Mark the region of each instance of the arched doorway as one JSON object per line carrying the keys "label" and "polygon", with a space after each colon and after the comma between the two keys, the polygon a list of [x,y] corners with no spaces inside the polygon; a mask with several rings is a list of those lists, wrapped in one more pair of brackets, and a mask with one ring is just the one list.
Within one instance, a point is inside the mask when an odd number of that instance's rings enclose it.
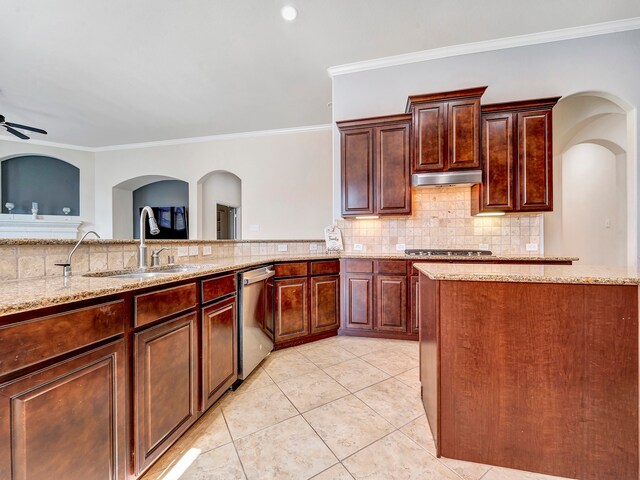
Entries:
{"label": "arched doorway", "polygon": [[544,215],[545,254],[576,256],[580,258],[579,263],[615,266],[635,265],[637,252],[636,191],[634,141],[630,136],[629,122],[633,113],[630,107],[623,102],[608,95],[597,93],[580,93],[563,98],[554,109],[554,212]]}
{"label": "arched doorway", "polygon": [[241,180],[237,175],[225,170],[216,170],[208,173],[198,181],[199,217],[198,222],[201,239],[242,239],[241,218],[242,190]]}

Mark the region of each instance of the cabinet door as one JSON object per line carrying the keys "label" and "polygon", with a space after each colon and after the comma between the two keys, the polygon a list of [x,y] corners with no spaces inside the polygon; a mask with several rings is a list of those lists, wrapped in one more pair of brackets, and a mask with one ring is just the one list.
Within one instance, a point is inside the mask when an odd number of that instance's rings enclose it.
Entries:
{"label": "cabinet door", "polygon": [[342,194],[342,214],[347,216],[352,215],[370,215],[375,213],[374,189],[373,128],[364,128],[362,129],[350,129],[341,131]]}
{"label": "cabinet door", "polygon": [[373,330],[373,275],[361,274],[345,274],[343,287],[344,309],[344,313],[342,321],[342,327],[347,329],[368,330]]}
{"label": "cabinet door", "polygon": [[513,125],[513,113],[495,113],[482,116],[483,144],[483,165],[482,210],[514,211],[514,192],[513,188],[514,170]]}
{"label": "cabinet door", "polygon": [[201,334],[202,348],[202,409],[206,410],[237,380],[237,319],[236,298],[234,297],[211,305],[202,310],[202,330]]}
{"label": "cabinet door", "polygon": [[517,117],[518,139],[518,211],[552,211],[552,151],[551,128],[551,110],[538,110],[540,111],[520,112]]}
{"label": "cabinet door", "polygon": [[410,166],[410,122],[395,124],[375,128],[375,148],[377,183],[377,214],[406,214],[411,212],[411,198],[410,183],[411,179]]}
{"label": "cabinet door", "polygon": [[406,276],[396,276],[378,275],[376,278],[376,316],[375,329],[379,331],[399,332],[406,333],[407,329],[406,318],[407,280]]}
{"label": "cabinet door", "polygon": [[413,114],[414,142],[414,159],[413,172],[443,171],[445,167],[445,160],[444,156],[445,146],[445,125],[446,103],[428,103],[414,107]]}
{"label": "cabinet door", "polygon": [[474,98],[448,102],[447,110],[448,150],[447,169],[467,169],[480,168],[480,153],[479,149],[480,141],[480,98]]}
{"label": "cabinet door", "polygon": [[126,397],[125,352],[124,341],[120,340],[0,386],[0,478],[19,480],[83,479],[125,479],[127,475],[127,445],[125,407]]}
{"label": "cabinet door", "polygon": [[337,329],[339,326],[339,276],[334,275],[330,276],[311,277],[311,334]]}
{"label": "cabinet door", "polygon": [[191,424],[197,417],[197,314],[191,313],[134,334],[135,357],[134,362],[134,430],[136,474],[141,472],[170,446]]}
{"label": "cabinet door", "polygon": [[419,276],[411,276],[410,279],[410,321],[411,323],[409,333],[418,334],[419,332],[419,320],[418,316],[419,308]]}
{"label": "cabinet door", "polygon": [[309,334],[308,297],[308,277],[298,278],[279,280],[275,280],[276,296],[276,308],[275,321],[276,333],[275,338],[277,342],[305,336]]}

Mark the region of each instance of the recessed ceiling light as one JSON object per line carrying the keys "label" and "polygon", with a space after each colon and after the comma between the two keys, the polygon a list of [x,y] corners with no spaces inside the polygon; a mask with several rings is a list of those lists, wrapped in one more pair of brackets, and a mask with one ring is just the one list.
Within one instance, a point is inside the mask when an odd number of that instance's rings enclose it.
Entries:
{"label": "recessed ceiling light", "polygon": [[282,16],[285,20],[290,22],[296,19],[297,15],[297,11],[293,6],[287,5],[282,8],[281,13]]}

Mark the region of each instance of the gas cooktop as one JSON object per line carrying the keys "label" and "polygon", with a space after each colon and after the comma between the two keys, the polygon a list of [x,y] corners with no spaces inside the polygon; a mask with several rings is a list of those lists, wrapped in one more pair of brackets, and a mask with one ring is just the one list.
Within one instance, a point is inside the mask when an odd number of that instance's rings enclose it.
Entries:
{"label": "gas cooktop", "polygon": [[457,249],[456,249],[406,249],[404,254],[411,256],[421,255],[426,256],[479,256],[492,255],[492,252],[488,250]]}

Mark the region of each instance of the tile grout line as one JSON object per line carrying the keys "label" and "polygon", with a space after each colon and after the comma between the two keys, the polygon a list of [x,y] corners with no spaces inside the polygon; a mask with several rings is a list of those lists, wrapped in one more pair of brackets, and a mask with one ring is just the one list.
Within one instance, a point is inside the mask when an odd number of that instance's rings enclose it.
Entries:
{"label": "tile grout line", "polygon": [[241,457],[239,453],[233,437],[229,428],[227,420],[223,410],[221,406],[221,413],[230,438],[238,459],[240,463],[245,479],[250,480],[247,474]]}

